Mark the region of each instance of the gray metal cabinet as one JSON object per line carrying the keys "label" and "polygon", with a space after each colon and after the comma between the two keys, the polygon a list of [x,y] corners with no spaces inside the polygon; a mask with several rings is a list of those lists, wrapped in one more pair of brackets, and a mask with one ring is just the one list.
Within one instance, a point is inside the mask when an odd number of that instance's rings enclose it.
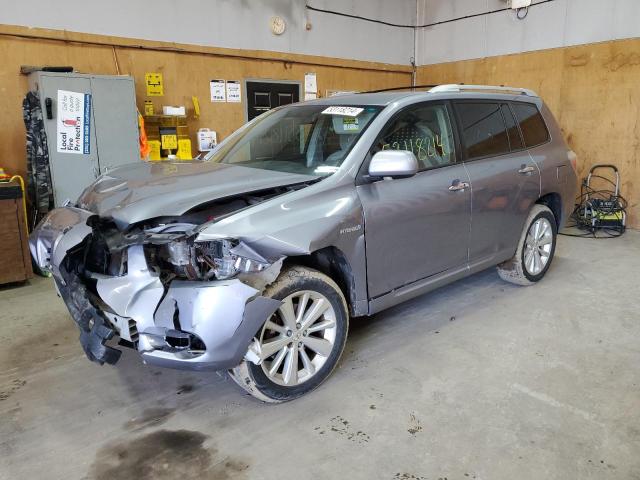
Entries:
{"label": "gray metal cabinet", "polygon": [[[139,152],[134,79],[128,76],[111,76],[70,73],[36,72],[29,75],[29,88],[39,93],[48,145],[55,206],[60,206],[68,199],[75,201],[83,190],[101,174],[125,164],[140,161]],[[79,135],[83,142],[75,153],[60,151],[59,138],[62,129],[72,128],[64,122],[73,124],[75,120],[64,118],[62,114],[67,109],[59,103],[59,92],[72,92],[75,98],[81,98],[84,94],[85,104],[91,106],[86,109]],[[50,101],[50,108],[46,107]]]}

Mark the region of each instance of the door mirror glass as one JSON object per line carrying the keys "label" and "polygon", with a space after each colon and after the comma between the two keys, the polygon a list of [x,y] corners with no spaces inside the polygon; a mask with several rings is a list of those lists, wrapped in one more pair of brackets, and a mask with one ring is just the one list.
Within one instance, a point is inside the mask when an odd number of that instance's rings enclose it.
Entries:
{"label": "door mirror glass", "polygon": [[369,166],[369,176],[374,177],[406,178],[415,175],[418,171],[418,163],[416,157],[413,152],[400,150],[384,150],[375,154],[372,159]]}

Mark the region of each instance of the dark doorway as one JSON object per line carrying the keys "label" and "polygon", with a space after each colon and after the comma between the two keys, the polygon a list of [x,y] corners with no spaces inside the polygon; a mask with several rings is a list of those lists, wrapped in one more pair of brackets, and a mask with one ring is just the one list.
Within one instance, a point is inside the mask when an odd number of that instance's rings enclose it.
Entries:
{"label": "dark doorway", "polygon": [[299,102],[300,83],[261,81],[246,81],[247,101],[247,120],[249,121],[268,110],[279,106]]}

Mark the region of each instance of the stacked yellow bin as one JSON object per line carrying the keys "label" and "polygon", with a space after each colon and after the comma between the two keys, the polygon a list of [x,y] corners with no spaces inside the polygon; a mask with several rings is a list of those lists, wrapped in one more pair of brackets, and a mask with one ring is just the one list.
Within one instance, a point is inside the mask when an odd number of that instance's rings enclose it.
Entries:
{"label": "stacked yellow bin", "polygon": [[145,121],[145,127],[151,151],[149,157],[151,161],[157,161],[169,159],[169,155],[174,155],[179,159],[184,160],[188,160],[192,159],[191,141],[186,116],[160,115],[149,115],[144,117]]}

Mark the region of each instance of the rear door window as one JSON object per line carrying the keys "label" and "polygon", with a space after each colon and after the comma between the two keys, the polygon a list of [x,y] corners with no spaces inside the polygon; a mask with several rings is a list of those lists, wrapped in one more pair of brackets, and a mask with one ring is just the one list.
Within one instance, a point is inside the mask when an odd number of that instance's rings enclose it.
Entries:
{"label": "rear door window", "polygon": [[455,104],[456,111],[460,119],[462,131],[461,135],[463,143],[466,149],[466,160],[471,160],[485,157],[502,155],[510,151],[509,138],[501,110],[501,105],[497,103],[489,103],[485,102],[479,103],[464,102]]}
{"label": "rear door window", "polygon": [[535,105],[522,103],[513,103],[512,106],[524,138],[525,144],[527,148],[531,148],[547,142],[549,139],[549,133],[543,118],[538,109]]}

